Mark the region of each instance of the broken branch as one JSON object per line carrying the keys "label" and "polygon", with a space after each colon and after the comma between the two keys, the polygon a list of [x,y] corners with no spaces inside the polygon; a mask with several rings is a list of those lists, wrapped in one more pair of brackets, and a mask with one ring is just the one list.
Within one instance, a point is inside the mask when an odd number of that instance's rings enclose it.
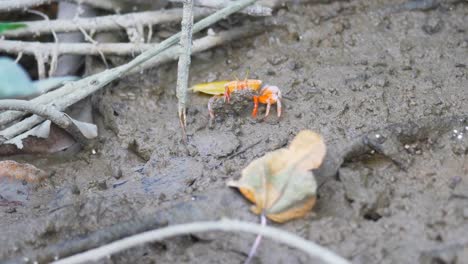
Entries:
{"label": "broken branch", "polygon": [[84,4],[91,6],[108,10],[119,11],[125,8],[125,4],[121,1],[109,0],[101,0],[97,1],[93,0],[2,0],[0,3],[0,12],[9,12],[17,10],[24,10],[33,7],[45,4],[49,4],[53,2],[62,1],[74,2]]}
{"label": "broken branch", "polygon": [[[271,16],[272,14],[272,9],[268,7],[266,7],[259,5],[252,5],[240,11],[240,13],[249,14],[247,15],[256,16]],[[233,1],[227,0],[194,0],[194,5],[199,6],[217,9],[220,9],[230,4]],[[171,0],[171,2],[181,3],[184,1],[182,0]]]}
{"label": "broken branch", "polygon": [[17,54],[20,53],[34,55],[37,50],[40,50],[46,54],[49,54],[56,50],[61,55],[65,54],[84,55],[101,55],[101,53],[108,55],[127,55],[138,54],[151,48],[154,47],[154,44],[145,44],[123,43],[95,43],[97,44],[89,43],[52,43],[30,42],[6,40],[0,40],[0,51]]}
{"label": "broken branch", "polygon": [[182,24],[182,32],[180,42],[181,47],[180,52],[178,66],[178,73],[177,80],[176,95],[178,99],[178,112],[180,123],[182,128],[184,140],[186,136],[185,132],[186,122],[186,101],[188,85],[189,69],[191,60],[190,60],[192,44],[192,38],[193,16],[192,12],[193,6],[193,0],[185,0],[184,2]]}
{"label": "broken branch", "polygon": [[34,114],[41,117],[49,120],[58,126],[66,131],[78,142],[84,145],[86,143],[87,139],[69,116],[59,111],[52,106],[48,105],[40,105],[33,103],[29,101],[21,100],[7,99],[9,100],[0,100],[0,110],[11,110],[22,111]]}
{"label": "broken branch", "polygon": [[[84,30],[101,31],[119,30],[124,28],[133,27],[140,25],[156,25],[164,23],[181,21],[182,15],[182,9],[178,8],[165,10],[130,13],[119,15],[111,15],[88,18],[78,18],[67,20],[61,19],[46,21],[19,22],[27,26],[20,29],[4,31],[1,35],[8,37],[16,37],[45,34],[49,34],[53,32],[68,32]],[[193,13],[195,18],[198,18],[206,16],[212,11],[206,8],[195,8]]]}

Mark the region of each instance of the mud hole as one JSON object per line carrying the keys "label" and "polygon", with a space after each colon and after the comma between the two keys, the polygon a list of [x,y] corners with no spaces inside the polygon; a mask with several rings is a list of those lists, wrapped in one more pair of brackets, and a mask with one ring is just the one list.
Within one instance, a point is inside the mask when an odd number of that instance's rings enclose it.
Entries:
{"label": "mud hole", "polygon": [[[54,173],[45,183],[38,186],[18,186],[22,204],[0,204],[0,259],[21,263],[49,247],[70,239],[83,237],[115,224],[153,215],[159,224],[172,224],[225,217],[258,221],[248,210],[249,206],[239,194],[225,186],[226,180],[239,177],[242,169],[252,160],[269,151],[285,146],[299,130],[308,128],[321,133],[330,145],[344,143],[369,131],[426,117],[442,117],[468,114],[468,5],[466,1],[374,1],[354,0],[325,3],[289,3],[266,21],[266,33],[194,56],[191,71],[191,84],[242,76],[246,73],[281,88],[285,99],[283,116],[278,120],[275,106],[265,122],[250,118],[251,105],[216,118],[212,130],[208,126],[207,104],[209,97],[193,94],[188,110],[188,144],[182,144],[177,115],[175,91],[176,65],[172,64],[121,80],[93,97],[100,137],[93,155],[89,149],[73,156],[27,159],[33,164]],[[288,223],[280,227],[318,243],[357,263],[468,263],[468,126],[461,125],[426,140],[407,143],[396,152],[412,157],[412,163],[404,170],[385,156],[376,154],[344,163],[336,175],[321,180],[317,207],[307,218]],[[110,257],[105,263],[242,263],[255,236],[243,234],[210,233],[201,235],[180,237],[132,249]],[[312,263],[306,256],[285,246],[264,239],[254,263]],[[409,3],[432,2],[437,4],[422,9]]]}

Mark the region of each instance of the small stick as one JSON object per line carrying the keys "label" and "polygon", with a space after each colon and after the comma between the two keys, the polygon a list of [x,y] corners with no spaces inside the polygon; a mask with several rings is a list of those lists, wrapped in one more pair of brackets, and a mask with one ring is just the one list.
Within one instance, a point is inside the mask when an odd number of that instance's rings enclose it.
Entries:
{"label": "small stick", "polygon": [[61,128],[65,130],[78,142],[83,145],[86,143],[87,139],[69,116],[59,111],[52,106],[44,105],[40,105],[33,103],[29,101],[21,100],[8,99],[6,100],[0,100],[0,110],[12,110],[23,111],[34,114],[41,117],[45,118],[49,120]]}
{"label": "small stick", "polygon": [[318,258],[322,260],[326,263],[335,264],[350,264],[350,262],[330,251],[310,241],[289,232],[276,228],[235,220],[220,220],[222,221],[198,222],[176,225],[150,231],[131,236],[97,248],[54,262],[56,264],[68,264],[85,263],[93,261],[97,261],[112,254],[146,243],[155,241],[159,241],[166,238],[180,235],[187,234],[211,231],[227,231],[231,232],[238,231],[258,234],[286,244],[289,246],[297,248],[305,252],[312,258]]}
{"label": "small stick", "polygon": [[[68,19],[60,19],[47,21],[19,22],[27,26],[19,29],[5,31],[0,35],[7,37],[15,37],[45,34],[49,34],[54,31],[57,32],[68,32],[84,30],[88,31],[93,30],[97,32],[102,31],[120,30],[123,28],[135,27],[139,24],[156,25],[165,23],[182,21],[182,9],[180,8],[157,11],[151,11],[130,13],[121,15],[111,15],[88,18],[83,17],[70,20]],[[193,14],[196,19],[207,16],[211,13],[211,10],[207,8],[194,8]]]}
{"label": "small stick", "polygon": [[[245,264],[250,264],[251,261],[255,255],[260,244],[262,239],[262,235],[260,234],[258,234],[253,244],[246,260],[244,263]],[[264,212],[263,211],[260,217],[261,221],[261,226],[264,227],[267,225],[267,220]]]}
{"label": "small stick", "polygon": [[12,53],[16,54],[20,53],[34,55],[39,50],[44,53],[49,54],[53,53],[55,51],[61,55],[65,54],[82,55],[91,55],[102,56],[102,54],[124,56],[148,50],[154,47],[154,44],[145,44],[123,43],[57,43],[59,44],[52,43],[30,42],[10,40],[0,40],[0,51],[8,53]]}
{"label": "small stick", "polygon": [[49,4],[52,2],[64,1],[73,2],[84,4],[103,9],[114,11],[119,11],[126,7],[124,3],[120,1],[108,0],[101,0],[97,1],[93,0],[2,0],[0,3],[0,12],[9,12],[17,10],[24,10],[33,7],[45,4]]}
{"label": "small stick", "polygon": [[[160,221],[156,218],[152,217],[146,217],[142,218],[138,218],[134,220],[113,225],[108,227],[102,228],[94,232],[87,236],[71,237],[64,241],[42,248],[35,253],[25,254],[31,261],[31,263],[49,263],[56,259],[62,258],[88,250],[99,246],[108,243],[130,236],[134,234],[143,232],[168,225],[167,223]],[[21,257],[5,261],[8,263],[19,263],[23,262],[23,257]]]}
{"label": "small stick", "polygon": [[[252,5],[240,11],[240,13],[242,13],[253,16],[271,16],[272,14],[272,9],[268,7],[266,7],[259,5]],[[230,4],[233,1],[227,0],[194,0],[194,5],[199,6],[217,9],[220,9]],[[171,2],[180,3],[184,1],[185,0],[170,0]]]}
{"label": "small stick", "polygon": [[178,75],[177,82],[176,95],[178,99],[178,113],[180,124],[182,129],[183,135],[184,140],[186,140],[186,135],[185,131],[186,127],[186,107],[189,71],[191,60],[192,37],[193,17],[192,8],[193,10],[193,0],[184,0],[183,14],[182,23],[182,33],[180,39],[181,53],[180,51],[178,66]]}
{"label": "small stick", "polygon": [[37,50],[32,53],[34,56],[36,60],[38,69],[38,79],[41,80],[46,78],[45,62],[44,58],[45,54],[41,51],[39,50]]}
{"label": "small stick", "polygon": [[[60,42],[56,33],[52,28],[51,32],[53,36],[55,44],[55,45],[52,51],[46,54],[52,54],[52,59],[50,65],[49,74],[47,75],[52,76],[55,71],[57,67],[57,59],[58,55],[57,50],[57,44]],[[35,10],[27,10],[28,13],[31,13],[42,17],[47,23],[47,27],[50,27],[50,21],[49,16],[45,14],[42,12]],[[40,79],[42,79],[46,77],[41,75],[46,73],[41,74],[41,70],[45,72],[45,69],[41,69],[41,67],[44,67],[44,63],[43,58],[38,59],[38,55],[36,55],[36,59],[38,64],[38,68]],[[40,55],[42,53],[38,53],[40,57]]]}

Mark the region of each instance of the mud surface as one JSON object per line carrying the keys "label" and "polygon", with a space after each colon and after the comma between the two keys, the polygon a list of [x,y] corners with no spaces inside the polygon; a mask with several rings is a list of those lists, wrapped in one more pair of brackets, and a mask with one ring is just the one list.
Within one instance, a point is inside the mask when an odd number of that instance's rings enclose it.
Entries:
{"label": "mud surface", "polygon": [[[306,128],[322,133],[329,146],[344,144],[363,134],[396,123],[405,123],[427,117],[443,118],[468,113],[468,7],[467,1],[378,1],[356,0],[320,4],[306,3],[289,4],[267,19],[264,34],[194,56],[191,71],[191,84],[240,77],[249,71],[249,76],[280,87],[284,96],[282,118],[276,118],[276,106],[266,120],[250,118],[252,103],[219,112],[210,130],[206,105],[210,97],[194,94],[188,109],[188,144],[182,144],[177,114],[175,91],[176,65],[172,64],[121,80],[93,98],[101,138],[93,148],[72,156],[31,158],[25,160],[52,173],[47,181],[37,186],[18,185],[14,191],[0,189],[4,200],[16,198],[19,203],[0,203],[0,259],[21,262],[67,240],[76,240],[118,223],[154,216],[155,225],[171,224],[228,217],[252,221],[259,219],[248,211],[249,205],[238,193],[226,187],[226,180],[239,177],[242,169],[251,161],[267,152],[287,145],[297,132]],[[384,155],[370,154],[364,158],[351,159],[342,165],[337,174],[321,180],[317,206],[307,218],[285,224],[280,227],[316,242],[357,263],[468,263],[468,124],[462,124],[394,147],[394,155],[410,156],[411,162],[404,168]],[[255,236],[243,234],[211,233],[181,237],[147,245],[112,256],[104,263],[126,263],[131,260],[141,263],[242,263],[245,259]],[[311,263],[306,255],[264,239],[254,263]],[[262,105],[260,116],[266,111]]]}

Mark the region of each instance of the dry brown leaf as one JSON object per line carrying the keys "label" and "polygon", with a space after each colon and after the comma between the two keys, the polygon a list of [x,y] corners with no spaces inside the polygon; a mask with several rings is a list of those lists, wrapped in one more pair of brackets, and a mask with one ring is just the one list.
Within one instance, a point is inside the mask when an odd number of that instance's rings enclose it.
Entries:
{"label": "dry brown leaf", "polygon": [[12,179],[23,180],[27,182],[36,183],[41,181],[45,179],[48,175],[43,170],[39,169],[32,165],[24,163],[24,164],[15,161],[9,160],[0,161],[0,177],[7,177]]}
{"label": "dry brown leaf", "polygon": [[255,213],[260,215],[263,211],[267,217],[273,221],[282,223],[293,219],[302,217],[312,209],[316,200],[316,193],[317,185],[313,174],[310,170],[318,168],[322,162],[326,152],[326,148],[323,140],[320,135],[308,130],[304,130],[299,133],[291,143],[290,147],[281,149],[268,153],[264,156],[251,162],[242,172],[242,177],[237,181],[232,181],[228,183],[229,186],[239,188],[240,192],[250,201],[256,205],[250,209]]}

